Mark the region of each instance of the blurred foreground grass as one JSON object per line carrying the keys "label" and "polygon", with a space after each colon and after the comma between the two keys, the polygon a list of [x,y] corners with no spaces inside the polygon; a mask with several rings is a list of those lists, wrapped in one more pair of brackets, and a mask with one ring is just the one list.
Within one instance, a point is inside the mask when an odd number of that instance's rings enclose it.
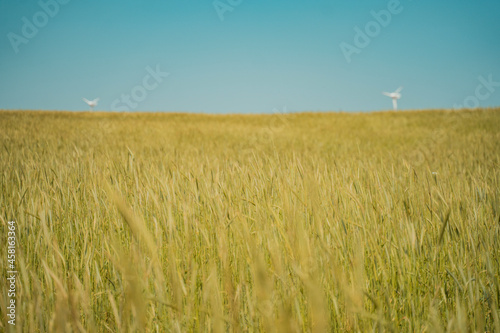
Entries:
{"label": "blurred foreground grass", "polygon": [[[500,332],[500,245],[500,109],[455,112],[439,111],[357,114],[220,115],[68,113],[60,112],[0,112],[0,204],[1,244],[7,243],[7,220],[17,222],[17,326],[7,325],[7,279],[0,281],[0,331],[35,332],[54,331],[109,332],[122,331],[179,332],[202,331],[257,332],[400,331]],[[1,245],[0,269],[7,272],[7,245]]]}

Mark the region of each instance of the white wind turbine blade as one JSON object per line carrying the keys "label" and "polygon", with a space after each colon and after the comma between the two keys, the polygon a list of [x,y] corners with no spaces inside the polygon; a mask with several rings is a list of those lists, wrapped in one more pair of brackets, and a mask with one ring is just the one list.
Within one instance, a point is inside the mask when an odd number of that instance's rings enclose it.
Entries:
{"label": "white wind turbine blade", "polygon": [[391,97],[391,93],[383,92],[382,93],[382,94],[387,96],[390,97]]}
{"label": "white wind turbine blade", "polygon": [[88,104],[88,105],[90,109],[90,111],[93,111],[93,108],[96,106],[99,99],[100,98],[95,99],[91,101],[87,100],[86,98],[82,98],[83,101],[87,104]]}
{"label": "white wind turbine blade", "polygon": [[400,93],[403,88],[404,87],[400,87],[394,92],[396,93]]}

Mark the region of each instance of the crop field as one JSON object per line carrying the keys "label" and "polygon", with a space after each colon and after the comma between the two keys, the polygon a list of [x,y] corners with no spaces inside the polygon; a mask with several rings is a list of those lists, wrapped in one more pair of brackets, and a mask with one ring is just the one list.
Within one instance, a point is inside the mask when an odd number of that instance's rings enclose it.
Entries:
{"label": "crop field", "polygon": [[[500,332],[500,109],[480,109],[472,111],[423,111],[356,114],[338,113],[296,113],[264,115],[205,115],[187,114],[0,111],[0,298],[1,331],[24,332],[408,332]],[[13,267],[16,272],[16,326],[7,325],[9,281],[5,278]],[[7,238],[10,220],[15,222],[15,263],[9,268]]]}

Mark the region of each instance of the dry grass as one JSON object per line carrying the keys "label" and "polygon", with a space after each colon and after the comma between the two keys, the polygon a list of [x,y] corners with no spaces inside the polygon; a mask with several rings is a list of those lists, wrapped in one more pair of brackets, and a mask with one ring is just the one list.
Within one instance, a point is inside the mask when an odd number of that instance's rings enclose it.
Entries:
{"label": "dry grass", "polygon": [[[0,112],[0,205],[1,243],[5,245],[8,219],[17,220],[18,317],[14,332],[72,331],[103,332],[127,331],[174,332],[206,331],[287,332],[363,331],[500,332],[500,245],[500,109],[455,112],[435,111],[359,114],[299,114],[256,116],[209,116],[203,115]],[[6,279],[1,279],[0,331],[10,329],[6,319]],[[0,268],[6,272],[7,245],[0,247]]]}

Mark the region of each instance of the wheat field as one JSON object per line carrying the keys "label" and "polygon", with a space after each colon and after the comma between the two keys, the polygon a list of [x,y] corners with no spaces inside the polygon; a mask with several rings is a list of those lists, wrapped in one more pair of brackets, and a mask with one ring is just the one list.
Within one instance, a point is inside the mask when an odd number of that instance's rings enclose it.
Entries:
{"label": "wheat field", "polygon": [[500,108],[456,111],[445,110],[356,114],[338,113],[314,113],[259,115],[224,115],[0,111],[0,213],[1,235],[0,268],[6,273],[8,220],[16,223],[17,310],[15,327],[7,324],[7,279],[1,279],[0,331],[27,332],[500,332]]}

